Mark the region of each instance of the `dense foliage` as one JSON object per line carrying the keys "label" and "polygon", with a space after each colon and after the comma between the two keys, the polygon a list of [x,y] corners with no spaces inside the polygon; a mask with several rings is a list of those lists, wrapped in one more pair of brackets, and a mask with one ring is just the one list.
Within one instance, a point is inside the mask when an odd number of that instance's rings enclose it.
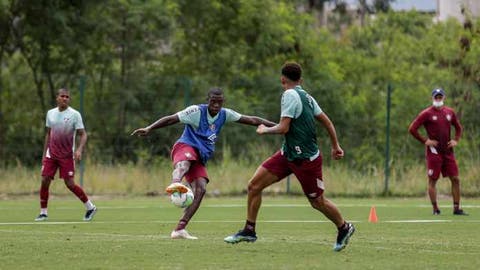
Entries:
{"label": "dense foliage", "polygon": [[[387,87],[392,86],[391,115],[391,152],[393,165],[402,166],[419,162],[423,154],[421,147],[407,132],[408,125],[418,112],[430,104],[430,92],[433,87],[444,87],[448,95],[446,103],[456,109],[465,128],[465,133],[458,150],[463,157],[479,161],[480,91],[480,21],[469,20],[464,26],[455,20],[435,23],[431,14],[389,11],[365,18],[364,25],[353,23],[339,27],[318,27],[312,9],[299,7],[304,1],[209,0],[195,1],[180,0],[64,1],[0,0],[0,154],[1,166],[14,163],[37,164],[42,151],[45,112],[54,105],[54,92],[62,86],[70,87],[73,94],[72,106],[79,109],[81,81],[85,82],[83,117],[89,134],[88,159],[106,163],[135,162],[168,155],[170,147],[182,130],[182,125],[165,128],[144,140],[128,136],[133,129],[144,126],[164,115],[175,113],[189,104],[204,102],[209,86],[221,86],[226,90],[227,106],[243,114],[256,115],[278,121],[280,89],[279,70],[284,61],[295,60],[304,66],[304,87],[309,90],[336,125],[340,141],[347,154],[346,160],[350,166],[366,170],[382,168],[384,160]],[[278,148],[281,137],[258,137],[252,127],[231,124],[223,130],[216,158],[221,158],[226,149],[235,157],[256,160],[258,155],[263,157]],[[328,153],[329,141],[323,129],[319,127],[321,148]]]}

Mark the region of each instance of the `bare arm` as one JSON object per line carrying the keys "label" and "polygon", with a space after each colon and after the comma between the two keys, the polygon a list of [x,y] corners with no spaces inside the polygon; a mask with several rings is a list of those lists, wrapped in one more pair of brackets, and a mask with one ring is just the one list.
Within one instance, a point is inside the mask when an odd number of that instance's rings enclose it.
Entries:
{"label": "bare arm", "polygon": [[81,136],[80,137],[78,145],[74,154],[74,158],[76,161],[80,161],[82,158],[82,153],[87,141],[87,137],[88,137],[86,132],[85,129],[77,129],[77,135]]}
{"label": "bare arm", "polygon": [[42,158],[45,158],[47,149],[48,147],[48,143],[50,138],[50,134],[51,128],[48,128],[47,126],[46,131],[44,142],[43,154]]}
{"label": "bare arm", "polygon": [[343,158],[344,154],[343,150],[340,146],[338,140],[335,128],[333,124],[329,118],[326,114],[327,113],[322,113],[314,117],[318,120],[317,121],[321,122],[326,129],[329,135],[331,141],[332,147],[331,153],[333,158],[335,159],[339,159]]}
{"label": "bare arm", "polygon": [[258,126],[257,131],[258,134],[285,134],[289,131],[290,125],[292,118],[286,117],[281,117],[280,122],[274,126],[268,127],[266,125],[262,124]]}
{"label": "bare arm", "polygon": [[132,132],[131,135],[146,136],[151,130],[175,124],[180,122],[179,118],[177,114],[173,114],[171,115],[162,117],[150,125],[146,127],[137,129]]}
{"label": "bare arm", "polygon": [[251,125],[253,126],[257,126],[261,124],[266,125],[264,126],[270,127],[275,126],[276,123],[270,121],[260,117],[254,116],[252,116],[242,115],[240,119],[237,121],[236,122],[243,124]]}

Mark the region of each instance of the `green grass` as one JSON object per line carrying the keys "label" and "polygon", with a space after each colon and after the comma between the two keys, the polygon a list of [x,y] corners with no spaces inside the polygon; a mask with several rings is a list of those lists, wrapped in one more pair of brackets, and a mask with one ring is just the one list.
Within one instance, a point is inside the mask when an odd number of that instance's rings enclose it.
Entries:
{"label": "green grass", "polygon": [[[170,240],[169,235],[181,213],[180,209],[173,207],[165,197],[100,197],[94,198],[99,210],[94,220],[89,223],[81,221],[84,211],[83,206],[71,196],[53,196],[50,202],[49,222],[37,223],[32,221],[38,213],[38,201],[32,196],[0,201],[0,269],[450,269],[477,269],[480,264],[480,236],[477,229],[480,222],[480,199],[467,199],[463,201],[464,209],[471,214],[467,217],[451,215],[451,203],[447,198],[439,202],[443,211],[441,216],[432,216],[430,207],[425,199],[333,199],[346,218],[354,222],[357,229],[348,247],[340,253],[333,252],[332,248],[336,233],[335,227],[319,213],[309,207],[303,197],[265,197],[257,225],[258,239],[256,243],[242,243],[231,245],[223,242],[224,237],[235,232],[243,226],[245,214],[245,198],[206,198],[201,208],[188,227],[192,234],[198,236],[200,240]],[[379,222],[375,224],[367,222],[370,206],[376,206]]]}

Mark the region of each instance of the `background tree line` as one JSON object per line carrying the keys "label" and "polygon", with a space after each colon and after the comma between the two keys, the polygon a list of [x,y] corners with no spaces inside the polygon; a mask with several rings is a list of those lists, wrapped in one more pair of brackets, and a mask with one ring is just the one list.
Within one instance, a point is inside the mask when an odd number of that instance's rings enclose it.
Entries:
{"label": "background tree line", "polygon": [[[435,87],[444,87],[448,96],[446,103],[456,109],[465,128],[465,132],[457,151],[464,160],[480,161],[479,113],[480,109],[480,20],[470,19],[463,25],[454,20],[435,23],[431,15],[414,12],[391,12],[387,1],[375,1],[376,5],[368,8],[363,0],[363,14],[376,12],[375,16],[363,16],[360,24],[343,12],[340,4],[333,25],[318,27],[318,9],[324,1],[224,0],[193,1],[181,0],[64,1],[0,0],[0,167],[16,164],[37,165],[41,157],[46,111],[55,105],[55,90],[64,86],[70,88],[73,95],[72,107],[79,108],[79,82],[82,77],[86,79],[84,119],[89,136],[87,157],[95,162],[110,163],[134,162],[168,156],[171,144],[178,138],[183,127],[179,125],[163,129],[143,140],[128,136],[133,129],[147,125],[161,116],[179,111],[187,105],[204,102],[207,90],[212,86],[222,86],[226,93],[226,106],[244,114],[257,115],[276,121],[279,117],[279,100],[282,91],[279,82],[279,69],[286,60],[295,60],[304,66],[304,87],[309,90],[336,125],[340,141],[346,152],[346,163],[351,167],[362,171],[382,168],[384,160],[386,130],[385,126],[387,86],[392,85],[391,146],[392,166],[406,167],[419,162],[424,157],[419,145],[407,132],[408,125],[419,111],[430,104],[430,91]],[[236,158],[261,160],[279,147],[281,137],[258,137],[253,128],[230,124],[222,133],[216,158],[221,158],[226,150]],[[321,148],[328,153],[329,141],[325,132],[319,127]]]}

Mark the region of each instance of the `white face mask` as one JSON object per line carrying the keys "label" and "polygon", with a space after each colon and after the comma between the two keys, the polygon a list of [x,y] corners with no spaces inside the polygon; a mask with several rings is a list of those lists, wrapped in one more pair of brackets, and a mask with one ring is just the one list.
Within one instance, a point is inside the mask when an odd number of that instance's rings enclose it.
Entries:
{"label": "white face mask", "polygon": [[437,107],[442,107],[444,104],[443,100],[438,101],[434,100],[433,101],[432,103],[434,107],[439,108]]}

